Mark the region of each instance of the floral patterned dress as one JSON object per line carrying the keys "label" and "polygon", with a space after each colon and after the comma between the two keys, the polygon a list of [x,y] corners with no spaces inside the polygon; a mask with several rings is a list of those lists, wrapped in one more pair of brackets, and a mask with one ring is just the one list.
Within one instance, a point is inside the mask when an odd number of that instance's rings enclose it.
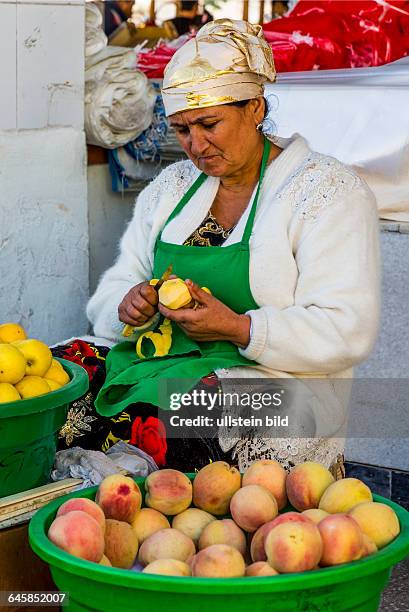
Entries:
{"label": "floral patterned dress", "polygon": [[[89,377],[89,391],[70,405],[66,422],[59,432],[58,450],[76,446],[88,449],[106,451],[119,440],[123,440],[138,447],[151,455],[159,467],[169,466],[184,471],[193,471],[202,467],[211,461],[222,460],[231,461],[231,452],[224,453],[218,443],[218,439],[188,438],[167,439],[165,426],[160,417],[160,410],[155,406],[140,403],[131,405],[125,410],[113,417],[105,417],[98,414],[94,406],[94,401],[105,380],[105,360],[110,348],[103,346],[99,346],[77,339],[67,345],[61,345],[52,349],[54,355],[77,363],[86,369]],[[185,241],[185,246],[221,246],[234,228],[226,229],[219,225],[210,210],[202,223]],[[201,388],[214,387],[219,384],[217,377],[214,373],[210,373],[198,383]]]}

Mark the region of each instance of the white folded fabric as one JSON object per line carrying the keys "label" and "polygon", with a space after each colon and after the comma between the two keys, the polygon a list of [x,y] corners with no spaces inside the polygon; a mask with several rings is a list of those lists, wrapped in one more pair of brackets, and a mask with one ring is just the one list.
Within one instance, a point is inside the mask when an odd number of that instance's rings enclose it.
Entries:
{"label": "white folded fabric", "polygon": [[[123,68],[116,70],[106,70],[101,81],[92,80],[86,81],[85,92],[85,129],[88,143],[112,149],[122,146],[138,137],[152,123],[153,109],[156,98],[156,93],[146,77],[142,72],[128,68]],[[112,61],[116,62],[118,58],[114,56]]]}
{"label": "white folded fabric", "polygon": [[107,45],[107,37],[104,32],[102,26],[102,14],[96,5],[92,3],[86,3],[85,30],[85,57],[91,56],[97,53]]}

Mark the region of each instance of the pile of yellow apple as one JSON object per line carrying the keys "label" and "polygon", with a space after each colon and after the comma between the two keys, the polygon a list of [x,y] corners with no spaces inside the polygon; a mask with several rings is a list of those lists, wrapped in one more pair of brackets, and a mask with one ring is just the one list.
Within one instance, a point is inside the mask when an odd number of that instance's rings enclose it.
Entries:
{"label": "pile of yellow apple", "polygon": [[[400,532],[399,520],[393,509],[385,504],[373,501],[370,489],[360,479],[350,478],[336,481],[326,467],[314,462],[305,462],[294,467],[288,474],[278,462],[273,460],[259,460],[252,464],[242,476],[237,469],[222,461],[211,463],[200,470],[192,481],[180,471],[165,468],[151,473],[145,481],[145,507],[142,508],[142,493],[132,478],[117,474],[105,478],[100,485],[94,501],[87,498],[73,498],[61,505],[47,535],[53,543],[72,555],[103,565],[155,574],[214,578],[274,576],[296,572],[318,571],[322,568],[355,561],[373,554],[391,542]],[[295,510],[283,512],[289,501]]]}
{"label": "pile of yellow apple", "polygon": [[59,362],[52,357],[52,353],[47,345],[36,339],[28,339],[23,327],[15,323],[0,324],[0,403],[5,403],[46,394],[63,386],[69,382],[69,377]]}

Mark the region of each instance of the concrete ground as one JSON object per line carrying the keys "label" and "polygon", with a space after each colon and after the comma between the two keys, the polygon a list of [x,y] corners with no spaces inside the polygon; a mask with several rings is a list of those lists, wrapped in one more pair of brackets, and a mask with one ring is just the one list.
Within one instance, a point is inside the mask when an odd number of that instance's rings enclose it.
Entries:
{"label": "concrete ground", "polygon": [[406,559],[395,567],[392,573],[391,579],[387,587],[384,592],[379,612],[408,612],[409,608],[409,556]]}

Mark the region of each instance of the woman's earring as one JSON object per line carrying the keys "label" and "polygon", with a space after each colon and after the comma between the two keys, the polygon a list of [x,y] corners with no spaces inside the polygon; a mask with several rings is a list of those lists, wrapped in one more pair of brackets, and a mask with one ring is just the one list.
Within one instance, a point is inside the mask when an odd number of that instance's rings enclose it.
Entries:
{"label": "woman's earring", "polygon": [[256,130],[260,132],[262,131],[263,125],[264,124],[260,123],[256,126]]}

